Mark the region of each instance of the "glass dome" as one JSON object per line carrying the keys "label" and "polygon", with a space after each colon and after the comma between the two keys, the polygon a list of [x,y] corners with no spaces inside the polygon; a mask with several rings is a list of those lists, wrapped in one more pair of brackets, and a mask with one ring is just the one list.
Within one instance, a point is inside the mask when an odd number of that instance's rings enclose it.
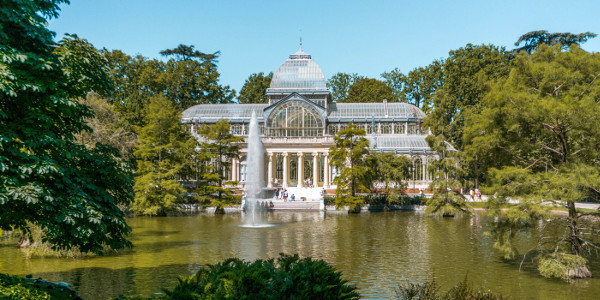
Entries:
{"label": "glass dome", "polygon": [[274,74],[270,85],[270,89],[291,89],[296,90],[300,89],[321,90],[327,91],[327,88],[325,78],[321,69],[311,58],[310,54],[303,51],[301,45],[299,50],[289,56],[289,59],[284,62],[277,70]]}

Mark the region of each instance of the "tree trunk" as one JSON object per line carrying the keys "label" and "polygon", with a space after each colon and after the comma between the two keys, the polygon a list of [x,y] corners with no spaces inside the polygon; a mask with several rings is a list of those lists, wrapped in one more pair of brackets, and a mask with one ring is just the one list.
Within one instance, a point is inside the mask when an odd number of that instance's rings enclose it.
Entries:
{"label": "tree trunk", "polygon": [[570,234],[571,254],[576,255],[581,255],[582,249],[581,241],[579,237],[579,230],[577,226],[577,215],[575,207],[575,201],[567,201],[568,209],[568,220],[569,224]]}

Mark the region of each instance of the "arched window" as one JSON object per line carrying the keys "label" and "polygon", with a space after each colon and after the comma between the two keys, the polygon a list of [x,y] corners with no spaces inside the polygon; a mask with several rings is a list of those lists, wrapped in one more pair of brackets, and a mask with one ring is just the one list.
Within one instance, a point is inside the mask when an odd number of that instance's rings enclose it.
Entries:
{"label": "arched window", "polygon": [[271,114],[267,123],[270,136],[318,136],[322,134],[323,125],[321,117],[317,111],[309,104],[301,101],[289,101],[275,108]]}
{"label": "arched window", "polygon": [[332,123],[334,124],[329,124],[327,128],[328,128],[328,134],[332,135],[336,135],[336,134],[338,130],[338,124],[336,123]]}
{"label": "arched window", "polygon": [[381,134],[391,134],[392,132],[392,124],[390,123],[381,123]]}
{"label": "arched window", "polygon": [[423,167],[421,158],[415,158],[413,162],[413,167],[414,177],[412,177],[416,180],[422,180],[423,176]]}

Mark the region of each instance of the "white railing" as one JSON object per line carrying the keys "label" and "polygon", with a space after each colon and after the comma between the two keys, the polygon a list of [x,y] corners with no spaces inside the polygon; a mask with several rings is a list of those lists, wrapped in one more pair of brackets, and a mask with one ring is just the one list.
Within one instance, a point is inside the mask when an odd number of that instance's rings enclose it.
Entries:
{"label": "white railing", "polygon": [[333,144],[333,136],[322,136],[320,137],[262,137],[262,142],[265,144],[289,144],[300,143],[298,144],[306,143]]}

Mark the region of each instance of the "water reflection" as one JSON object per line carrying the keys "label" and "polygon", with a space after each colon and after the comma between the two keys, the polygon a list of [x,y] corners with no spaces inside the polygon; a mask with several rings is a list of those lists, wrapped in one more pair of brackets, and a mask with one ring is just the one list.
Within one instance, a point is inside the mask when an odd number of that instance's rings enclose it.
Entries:
{"label": "water reflection", "polygon": [[[266,223],[278,225],[270,228],[241,228],[241,214],[221,215],[200,215],[183,217],[150,218],[138,217],[130,220],[134,249],[122,251],[118,255],[81,259],[25,258],[20,250],[13,247],[0,247],[0,272],[24,275],[28,274],[54,281],[64,281],[73,284],[82,295],[90,299],[104,299],[124,293],[149,295],[176,284],[176,276],[194,274],[203,264],[213,264],[225,258],[235,256],[248,260],[276,257],[281,253],[295,253],[325,260],[341,270],[345,278],[356,284],[365,298],[388,299],[394,295],[394,289],[403,281],[423,281],[434,277],[444,288],[448,288],[467,276],[475,286],[484,286],[517,299],[593,299],[600,291],[600,280],[594,278],[569,284],[560,281],[541,278],[530,262],[522,272],[518,271],[518,262],[508,263],[501,260],[499,254],[492,248],[493,239],[484,233],[490,231],[487,218],[479,214],[459,219],[431,218],[414,212],[387,212],[352,215],[335,213],[311,212],[273,212],[264,215]],[[521,249],[528,249],[536,239],[537,230],[529,236],[522,235],[517,242]],[[598,262],[593,261],[592,272],[600,272]]]}

